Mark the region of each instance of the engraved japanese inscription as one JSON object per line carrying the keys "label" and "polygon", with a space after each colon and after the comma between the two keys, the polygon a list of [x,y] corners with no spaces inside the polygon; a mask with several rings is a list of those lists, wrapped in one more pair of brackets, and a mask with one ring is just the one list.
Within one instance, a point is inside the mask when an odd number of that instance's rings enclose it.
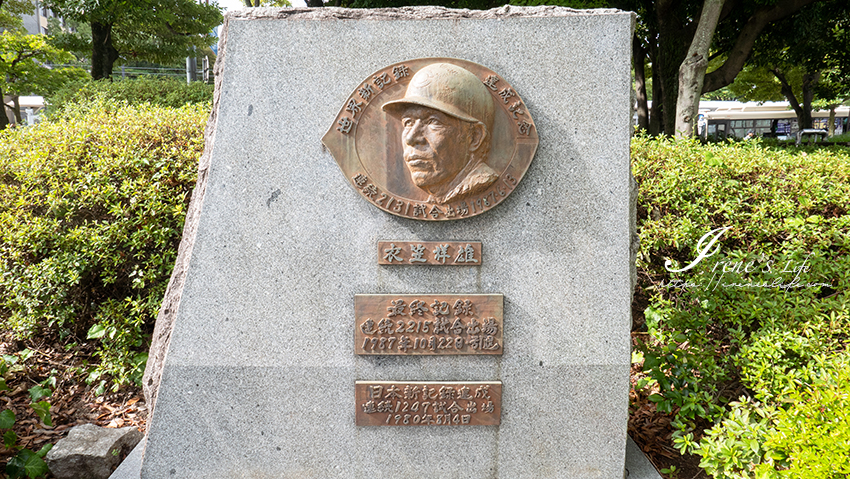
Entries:
{"label": "engraved japanese inscription", "polygon": [[478,242],[438,242],[378,241],[378,264],[387,265],[441,265],[480,266],[482,262],[482,244]]}
{"label": "engraved japanese inscription", "polygon": [[446,58],[432,58],[407,61],[389,66],[367,77],[349,96],[322,141],[334,157],[353,187],[366,199],[386,212],[408,218],[430,221],[454,220],[478,215],[500,203],[515,189],[527,170],[537,148],[538,138],[534,122],[520,96],[506,80],[484,66],[463,60]]}
{"label": "engraved japanese inscription", "polygon": [[409,294],[387,295],[355,295],[355,353],[362,355],[498,355],[503,353],[503,296],[499,294]]}
{"label": "engraved japanese inscription", "polygon": [[356,426],[430,426],[453,425],[500,425],[502,382],[384,382],[356,381],[355,386],[356,408]]}

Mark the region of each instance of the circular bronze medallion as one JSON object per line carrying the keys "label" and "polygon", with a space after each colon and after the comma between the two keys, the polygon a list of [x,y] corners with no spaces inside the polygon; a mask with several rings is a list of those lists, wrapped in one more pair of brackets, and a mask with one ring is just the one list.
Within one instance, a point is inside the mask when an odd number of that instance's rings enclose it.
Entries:
{"label": "circular bronze medallion", "polygon": [[369,201],[386,212],[407,218],[431,221],[454,220],[478,215],[496,206],[512,192],[527,170],[539,142],[535,125],[520,96],[506,80],[488,68],[463,60],[447,58],[427,58],[407,61],[388,66],[371,75],[361,82],[347,99],[322,141],[332,154],[355,189]]}

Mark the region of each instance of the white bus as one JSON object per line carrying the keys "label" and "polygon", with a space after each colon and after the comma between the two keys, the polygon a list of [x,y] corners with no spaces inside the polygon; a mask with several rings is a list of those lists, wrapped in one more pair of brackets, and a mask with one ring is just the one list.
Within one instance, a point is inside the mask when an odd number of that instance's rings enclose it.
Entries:
{"label": "white bus", "polygon": [[[783,139],[793,138],[798,130],[796,114],[787,102],[768,102],[761,104],[754,102],[743,103],[737,102],[700,102],[699,131],[700,136],[707,139],[720,140],[727,138],[745,138],[749,136],[768,137]],[[847,132],[850,125],[850,106],[839,106],[835,113],[835,135]],[[829,110],[818,110],[812,112],[814,129],[828,130]]]}

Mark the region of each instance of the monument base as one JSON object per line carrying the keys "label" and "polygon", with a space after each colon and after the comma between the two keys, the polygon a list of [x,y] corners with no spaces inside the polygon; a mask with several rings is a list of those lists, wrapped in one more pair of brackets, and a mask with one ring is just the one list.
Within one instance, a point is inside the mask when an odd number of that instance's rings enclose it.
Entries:
{"label": "monument base", "polygon": [[[625,473],[624,477],[627,479],[661,479],[663,478],[645,455],[634,442],[631,438],[627,438],[627,443],[625,459]],[[109,479],[141,479],[141,467],[146,439],[143,439],[110,477]]]}

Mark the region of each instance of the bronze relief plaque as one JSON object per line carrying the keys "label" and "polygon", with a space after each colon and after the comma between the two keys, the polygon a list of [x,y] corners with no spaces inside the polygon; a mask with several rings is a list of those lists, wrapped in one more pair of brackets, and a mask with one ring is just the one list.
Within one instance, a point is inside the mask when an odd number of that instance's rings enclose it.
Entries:
{"label": "bronze relief plaque", "polygon": [[376,295],[355,295],[355,353],[362,355],[501,355],[503,348],[503,296],[499,294],[374,294]]}
{"label": "bronze relief plaque", "polygon": [[356,408],[356,426],[389,426],[496,425],[500,425],[502,382],[420,382],[408,381],[400,382],[356,381],[355,386]]}
{"label": "bronze relief plaque", "polygon": [[538,145],[538,136],[534,122],[519,94],[504,78],[488,68],[465,60],[446,58],[430,58],[406,61],[388,66],[363,79],[349,96],[322,141],[332,154],[353,187],[367,200],[386,212],[403,217],[428,221],[454,220],[478,215],[502,202],[516,187],[528,168]]}

